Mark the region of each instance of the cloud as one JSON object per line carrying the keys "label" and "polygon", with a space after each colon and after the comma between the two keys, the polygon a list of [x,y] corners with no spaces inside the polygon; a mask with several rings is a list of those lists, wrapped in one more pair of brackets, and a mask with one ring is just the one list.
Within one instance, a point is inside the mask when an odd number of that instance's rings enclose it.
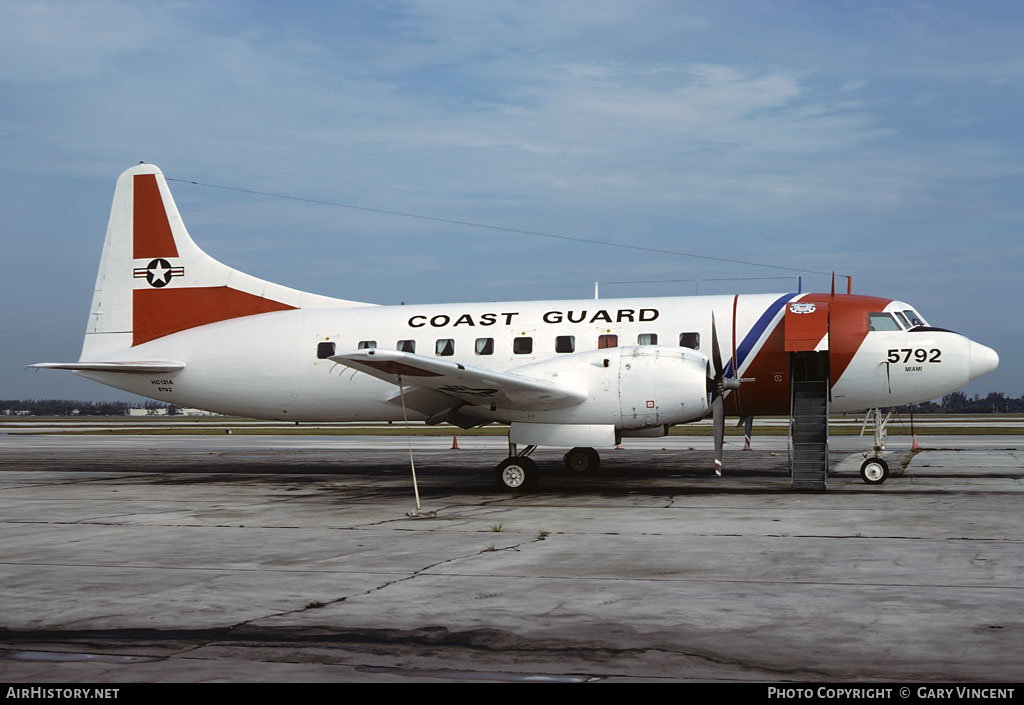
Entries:
{"label": "cloud", "polygon": [[[101,232],[113,180],[119,171],[140,159],[158,163],[168,176],[458,219],[714,254],[726,250],[744,259],[799,263],[815,270],[855,262],[866,285],[887,285],[928,252],[958,252],[966,233],[992,248],[1019,224],[1022,165],[1017,84],[1024,68],[1010,37],[1022,24],[979,7],[899,6],[880,14],[816,3],[714,5],[677,2],[416,2],[289,5],[278,3],[131,3],[91,1],[0,3],[0,175],[30,208],[7,207],[11,229],[54,245],[54,239]],[[311,246],[319,263],[336,254],[345,260],[343,281],[317,265],[315,287],[343,296],[380,285],[377,268],[402,285],[404,299],[453,299],[567,295],[615,270],[731,274],[701,262],[644,258],[397,219],[257,200],[175,186],[185,220],[225,261],[245,250],[244,264],[273,279],[278,270],[299,287]],[[92,225],[52,207],[52,193],[85,192],[98,203]],[[997,263],[962,257],[958,275],[968,281],[988,281]],[[380,264],[380,242],[404,255]],[[943,276],[938,255],[926,262],[934,277]],[[44,184],[33,198],[19,183]],[[459,252],[457,264],[434,249]]]}
{"label": "cloud", "polygon": [[0,82],[23,86],[58,85],[100,77],[109,72],[133,69],[121,62],[151,51],[161,51],[173,46],[178,22],[174,21],[173,4],[160,5],[96,0],[88,2],[45,2],[41,0],[0,4]]}

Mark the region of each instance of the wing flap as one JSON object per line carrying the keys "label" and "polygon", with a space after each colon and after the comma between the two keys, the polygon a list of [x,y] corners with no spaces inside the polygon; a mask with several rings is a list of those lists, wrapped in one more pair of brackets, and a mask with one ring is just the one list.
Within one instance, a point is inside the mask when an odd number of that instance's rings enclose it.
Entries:
{"label": "wing flap", "polygon": [[400,374],[404,385],[435,390],[471,405],[496,404],[504,408],[523,409],[551,409],[572,406],[583,402],[587,397],[586,392],[567,387],[548,380],[514,373],[486,369],[399,351],[375,349],[363,349],[333,356],[329,359],[396,385]]}

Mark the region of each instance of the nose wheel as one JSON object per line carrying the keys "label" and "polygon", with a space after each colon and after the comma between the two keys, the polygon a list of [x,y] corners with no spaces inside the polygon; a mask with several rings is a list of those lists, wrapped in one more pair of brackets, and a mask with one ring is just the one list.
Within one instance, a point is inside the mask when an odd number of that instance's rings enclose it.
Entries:
{"label": "nose wheel", "polygon": [[860,471],[862,479],[866,484],[874,485],[883,484],[889,475],[889,469],[887,463],[880,458],[868,458],[862,465]]}

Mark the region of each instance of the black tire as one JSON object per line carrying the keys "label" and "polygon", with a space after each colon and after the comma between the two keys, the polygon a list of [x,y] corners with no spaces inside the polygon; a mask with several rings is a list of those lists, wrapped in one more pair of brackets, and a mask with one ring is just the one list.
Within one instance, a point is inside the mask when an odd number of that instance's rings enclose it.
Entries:
{"label": "black tire", "polygon": [[867,484],[876,485],[884,483],[889,475],[889,468],[886,462],[880,458],[868,458],[861,466],[860,473],[863,481]]}
{"label": "black tire", "polygon": [[496,481],[499,488],[506,491],[521,492],[535,490],[538,484],[539,471],[535,462],[525,457],[510,457],[499,463],[496,469]]}
{"label": "black tire", "polygon": [[563,456],[564,463],[567,470],[572,473],[578,473],[582,474],[595,472],[600,467],[600,457],[597,451],[592,448],[576,447],[571,450]]}

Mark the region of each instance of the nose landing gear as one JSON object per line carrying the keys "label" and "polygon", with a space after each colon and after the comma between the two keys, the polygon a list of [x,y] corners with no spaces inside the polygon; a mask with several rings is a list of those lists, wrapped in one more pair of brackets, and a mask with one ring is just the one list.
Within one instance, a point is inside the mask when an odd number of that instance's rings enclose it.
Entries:
{"label": "nose landing gear", "polygon": [[888,464],[879,456],[885,449],[885,445],[887,438],[887,426],[894,416],[894,410],[890,408],[883,418],[880,408],[868,409],[861,432],[862,437],[869,422],[873,417],[873,421],[875,441],[872,449],[874,456],[866,459],[862,465],[860,471],[861,478],[866,484],[877,485],[885,482],[890,473]]}

